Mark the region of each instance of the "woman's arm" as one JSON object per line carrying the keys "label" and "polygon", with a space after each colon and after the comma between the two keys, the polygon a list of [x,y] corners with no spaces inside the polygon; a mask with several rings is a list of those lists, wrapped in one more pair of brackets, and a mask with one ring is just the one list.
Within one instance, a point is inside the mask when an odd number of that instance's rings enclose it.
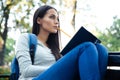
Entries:
{"label": "woman's arm", "polygon": [[46,68],[47,67],[36,66],[38,65],[32,65],[32,64],[29,52],[29,41],[28,43],[29,39],[28,34],[26,33],[24,34],[22,34],[19,38],[16,44],[16,58],[17,58],[19,63],[20,73],[21,75],[27,78],[28,77],[34,77],[38,75],[43,72]]}

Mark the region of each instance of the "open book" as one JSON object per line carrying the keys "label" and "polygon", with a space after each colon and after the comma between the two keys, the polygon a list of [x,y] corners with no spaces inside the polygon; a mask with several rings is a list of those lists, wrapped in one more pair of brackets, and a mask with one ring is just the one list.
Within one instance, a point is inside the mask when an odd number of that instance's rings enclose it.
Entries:
{"label": "open book", "polygon": [[81,27],[78,31],[68,43],[65,47],[61,52],[62,55],[64,55],[78,45],[84,42],[89,42],[87,41],[92,42],[95,44],[97,43],[101,43],[101,42],[98,38],[88,31],[83,27]]}

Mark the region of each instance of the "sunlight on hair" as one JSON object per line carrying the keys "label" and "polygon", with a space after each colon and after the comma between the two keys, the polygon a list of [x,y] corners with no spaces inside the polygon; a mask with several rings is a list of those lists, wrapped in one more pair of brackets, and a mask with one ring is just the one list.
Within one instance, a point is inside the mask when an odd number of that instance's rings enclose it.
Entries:
{"label": "sunlight on hair", "polygon": [[64,34],[70,38],[71,38],[71,36],[65,32],[65,31],[60,28],[57,29],[59,30],[64,33]]}

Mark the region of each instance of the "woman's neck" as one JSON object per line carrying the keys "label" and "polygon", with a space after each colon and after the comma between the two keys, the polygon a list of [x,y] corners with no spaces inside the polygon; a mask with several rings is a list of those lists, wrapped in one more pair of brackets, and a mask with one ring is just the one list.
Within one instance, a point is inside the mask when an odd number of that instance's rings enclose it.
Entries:
{"label": "woman's neck", "polygon": [[40,31],[39,35],[38,33],[38,38],[43,44],[47,46],[47,42],[46,44],[49,34],[49,33],[44,32]]}

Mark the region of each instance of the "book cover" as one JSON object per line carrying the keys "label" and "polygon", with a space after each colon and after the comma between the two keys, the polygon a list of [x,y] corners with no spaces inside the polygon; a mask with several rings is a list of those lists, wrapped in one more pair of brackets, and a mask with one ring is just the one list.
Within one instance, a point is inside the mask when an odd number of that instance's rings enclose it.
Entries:
{"label": "book cover", "polygon": [[101,43],[101,41],[95,36],[87,30],[82,26],[73,37],[64,48],[61,52],[62,55],[64,55],[78,45],[84,42],[89,42],[87,41],[94,43],[94,44],[99,43]]}

